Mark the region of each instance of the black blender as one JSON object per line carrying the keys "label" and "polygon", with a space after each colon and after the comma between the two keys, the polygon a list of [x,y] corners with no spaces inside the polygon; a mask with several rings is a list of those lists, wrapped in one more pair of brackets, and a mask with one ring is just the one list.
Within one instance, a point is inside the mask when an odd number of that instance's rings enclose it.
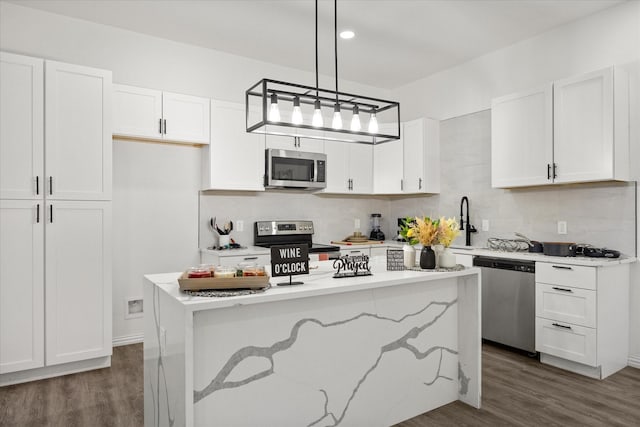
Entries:
{"label": "black blender", "polygon": [[381,231],[380,226],[380,222],[382,215],[379,213],[371,213],[371,222],[372,230],[370,234],[370,240],[376,240],[381,241],[385,240],[385,234]]}

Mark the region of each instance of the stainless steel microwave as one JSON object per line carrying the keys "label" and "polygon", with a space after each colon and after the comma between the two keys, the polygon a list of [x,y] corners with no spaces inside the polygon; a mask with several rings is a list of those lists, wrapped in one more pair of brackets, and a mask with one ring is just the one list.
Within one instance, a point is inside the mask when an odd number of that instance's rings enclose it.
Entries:
{"label": "stainless steel microwave", "polygon": [[289,188],[309,190],[319,190],[326,187],[326,162],[327,158],[326,154],[277,149],[266,149],[265,154],[265,180],[264,184],[265,188]]}

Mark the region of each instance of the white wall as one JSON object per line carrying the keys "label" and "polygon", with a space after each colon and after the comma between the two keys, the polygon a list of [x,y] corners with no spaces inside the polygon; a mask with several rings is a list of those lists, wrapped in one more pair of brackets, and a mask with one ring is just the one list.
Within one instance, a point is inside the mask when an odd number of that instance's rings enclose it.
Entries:
{"label": "white wall", "polygon": [[[114,82],[201,96],[236,102],[244,102],[244,92],[249,86],[266,77],[313,85],[316,79],[313,74],[207,49],[183,44],[23,7],[0,1],[0,50],[112,70]],[[113,335],[115,341],[125,342],[129,338],[142,335],[141,319],[124,319],[125,298],[142,296],[142,274],[183,270],[198,262],[198,192],[200,188],[200,150],[192,147],[114,141],[114,210]],[[387,91],[343,81],[343,90],[384,98],[389,96]],[[320,85],[332,87],[332,77],[321,76]],[[274,203],[283,206],[287,199],[282,194]],[[362,204],[362,216],[369,212],[366,204]],[[310,50],[308,61],[314,61]]]}
{"label": "white wall", "polygon": [[543,83],[607,67],[613,64],[622,64],[640,59],[640,1],[630,1],[542,34],[536,37],[517,43],[396,89],[392,96],[401,102],[404,120],[425,116],[441,119],[446,119],[491,108],[491,98],[530,88]]}

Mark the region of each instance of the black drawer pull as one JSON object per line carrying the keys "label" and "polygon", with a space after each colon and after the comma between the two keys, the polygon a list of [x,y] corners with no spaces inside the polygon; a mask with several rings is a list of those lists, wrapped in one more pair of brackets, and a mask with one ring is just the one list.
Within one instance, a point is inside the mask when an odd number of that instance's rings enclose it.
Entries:
{"label": "black drawer pull", "polygon": [[256,256],[252,256],[254,257],[246,257],[242,258],[246,261],[251,260],[256,260],[259,258]]}
{"label": "black drawer pull", "polygon": [[553,265],[552,267],[556,269],[571,270],[572,270],[572,267],[568,266],[561,266]]}
{"label": "black drawer pull", "polygon": [[570,289],[568,289],[556,287],[552,287],[552,289],[559,291],[568,292],[574,292]]}
{"label": "black drawer pull", "polygon": [[562,328],[567,329],[573,329],[569,326],[567,326],[556,323],[552,323],[553,326]]}
{"label": "black drawer pull", "polygon": [[53,205],[49,205],[50,207],[50,223],[53,223]]}
{"label": "black drawer pull", "polygon": [[39,223],[40,221],[40,204],[37,204],[37,208],[36,223]]}
{"label": "black drawer pull", "polygon": [[53,179],[51,175],[49,178],[49,194],[52,195],[53,181]]}
{"label": "black drawer pull", "polygon": [[39,195],[39,176],[36,176],[36,195]]}

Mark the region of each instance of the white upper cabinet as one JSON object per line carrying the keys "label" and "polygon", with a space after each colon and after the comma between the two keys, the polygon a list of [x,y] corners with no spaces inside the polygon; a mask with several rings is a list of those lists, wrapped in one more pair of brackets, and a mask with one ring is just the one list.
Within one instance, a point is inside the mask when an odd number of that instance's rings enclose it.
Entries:
{"label": "white upper cabinet", "polygon": [[34,200],[0,200],[0,280],[0,374],[36,368],[44,366],[44,220],[44,204]]}
{"label": "white upper cabinet", "polygon": [[204,144],[208,144],[210,140],[210,100],[206,98],[197,97],[166,92],[163,92],[163,125],[164,139],[175,141],[191,142]]}
{"label": "white upper cabinet", "polygon": [[296,139],[289,136],[266,135],[265,139],[267,148],[290,150],[297,150],[305,152],[311,152],[320,153],[324,152],[324,141],[316,139],[304,138]]}
{"label": "white upper cabinet", "polygon": [[556,176],[554,182],[565,183],[614,179],[614,142],[613,123],[614,117],[613,68],[600,71],[577,77],[554,82],[554,162],[556,166]]}
{"label": "white upper cabinet", "polygon": [[142,138],[162,138],[163,133],[162,122],[162,92],[157,90],[136,87],[124,85],[114,84],[113,109],[114,126],[113,130],[113,134],[118,135],[123,135]]}
{"label": "white upper cabinet", "polygon": [[371,194],[373,191],[373,148],[369,145],[326,140],[324,143],[324,149],[327,156],[327,186],[322,192],[336,194]]}
{"label": "white upper cabinet", "polygon": [[439,122],[432,119],[422,118],[403,123],[403,193],[440,193],[440,156],[439,133]]}
{"label": "white upper cabinet", "polygon": [[0,198],[9,199],[32,199],[40,197],[43,193],[44,175],[44,122],[43,118],[44,108],[44,60],[1,52],[0,53]]}
{"label": "white upper cabinet", "polygon": [[111,102],[112,91],[110,71],[50,61],[45,61],[45,148],[46,166],[45,171],[46,191],[48,199],[85,200],[111,200],[112,167],[111,120],[112,107]]}
{"label": "white upper cabinet", "polygon": [[234,190],[264,191],[264,168],[265,164],[264,135],[247,133],[245,123],[245,105],[212,100],[211,105],[211,144],[203,148],[203,190],[213,189]]}
{"label": "white upper cabinet", "polygon": [[403,190],[403,148],[404,144],[402,139],[387,142],[373,146],[373,157],[374,161],[373,170],[375,171],[373,181],[373,189],[375,194],[401,194]]}
{"label": "white upper cabinet", "polygon": [[629,135],[630,106],[628,74],[623,67],[610,68],[558,81],[534,90],[494,99],[492,103],[492,187],[514,187],[535,185],[633,179],[631,147]]}
{"label": "white upper cabinet", "polygon": [[210,138],[210,100],[206,98],[167,92],[125,85],[115,84],[114,89],[113,115],[114,119],[113,135],[117,137],[150,139],[181,143],[202,144],[209,144]]}
{"label": "white upper cabinet", "polygon": [[548,84],[531,90],[498,98],[492,100],[491,121],[491,132],[492,136],[491,149],[492,187],[511,187],[547,184],[552,180],[553,144],[552,111],[553,111],[552,85]]}

